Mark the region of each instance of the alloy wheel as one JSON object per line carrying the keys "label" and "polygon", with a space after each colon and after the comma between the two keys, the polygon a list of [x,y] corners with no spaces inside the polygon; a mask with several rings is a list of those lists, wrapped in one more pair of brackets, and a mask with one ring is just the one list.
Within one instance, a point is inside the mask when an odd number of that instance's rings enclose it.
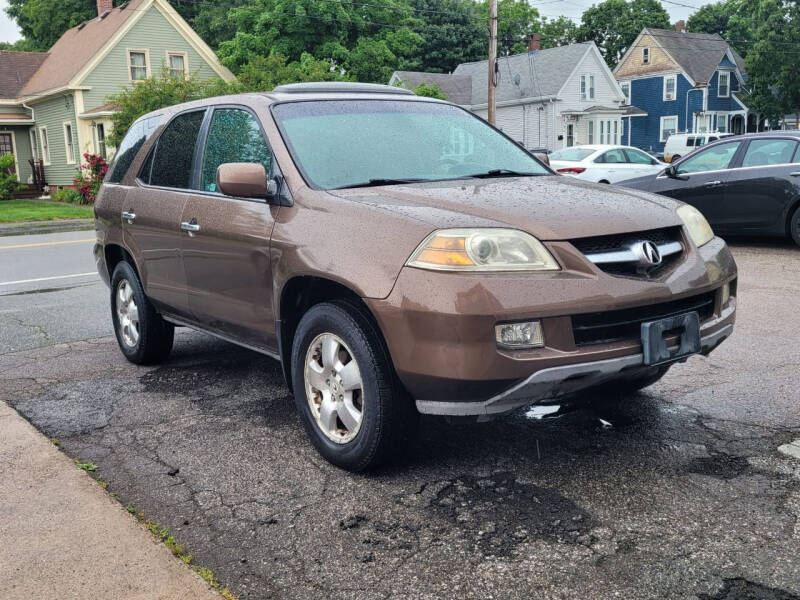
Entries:
{"label": "alloy wheel", "polygon": [[360,430],[364,415],[363,383],[359,367],[352,352],[342,339],[331,333],[324,333],[317,336],[310,345],[306,354],[304,377],[308,405],[318,427],[327,438],[338,444],[344,444],[353,440]]}
{"label": "alloy wheel", "polygon": [[122,279],[117,286],[116,299],[116,310],[119,330],[123,341],[128,347],[134,348],[138,343],[140,334],[139,323],[139,311],[134,296],[132,287],[127,279]]}

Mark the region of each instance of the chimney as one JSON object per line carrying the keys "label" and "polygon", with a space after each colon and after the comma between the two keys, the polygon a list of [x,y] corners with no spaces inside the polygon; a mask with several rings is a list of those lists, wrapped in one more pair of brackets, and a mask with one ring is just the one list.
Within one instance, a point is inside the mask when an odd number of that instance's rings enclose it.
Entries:
{"label": "chimney", "polygon": [[529,51],[533,52],[541,50],[541,38],[540,34],[535,33],[531,35],[529,42]]}
{"label": "chimney", "polygon": [[675,23],[675,31],[683,33],[685,33],[686,29],[686,25],[684,20],[680,20]]}
{"label": "chimney", "polygon": [[98,16],[102,16],[105,13],[113,9],[113,0],[96,0],[97,10]]}

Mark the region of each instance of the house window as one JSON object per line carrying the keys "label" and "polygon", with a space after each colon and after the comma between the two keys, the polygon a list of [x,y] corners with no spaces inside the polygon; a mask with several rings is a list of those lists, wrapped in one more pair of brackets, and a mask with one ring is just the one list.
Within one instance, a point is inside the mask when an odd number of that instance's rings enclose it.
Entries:
{"label": "house window", "polygon": [[42,126],[39,130],[41,153],[41,157],[43,161],[44,165],[51,165],[50,157],[50,153],[48,137],[47,128],[46,126]]}
{"label": "house window", "polygon": [[593,100],[594,98],[595,100],[595,79],[594,75],[590,75],[589,78],[589,99]]}
{"label": "house window", "polygon": [[31,128],[29,131],[29,137],[30,141],[32,158],[37,159],[39,158],[38,143],[36,132],[35,128]]}
{"label": "house window", "polygon": [[594,141],[594,121],[588,121],[588,143],[593,145]]}
{"label": "house window", "polygon": [[628,105],[631,103],[630,94],[630,82],[622,82],[620,84],[621,90],[624,96],[623,104]]}
{"label": "house window", "polygon": [[676,75],[669,75],[664,77],[663,98],[664,101],[670,101],[675,100],[676,96]]}
{"label": "house window", "polygon": [[581,100],[586,100],[587,96],[586,75],[581,75],[580,80],[580,92]]}
{"label": "house window", "polygon": [[580,82],[581,100],[593,100],[595,97],[595,79],[594,75],[581,75]]}
{"label": "house window", "polygon": [[660,122],[660,141],[665,142],[669,136],[673,134],[677,131],[678,116],[667,116],[665,117],[661,117]]}
{"label": "house window", "polygon": [[599,143],[601,144],[605,143],[604,140],[605,132],[604,125],[604,121],[600,120],[602,121],[599,121]]}
{"label": "house window", "polygon": [[72,123],[68,122],[64,122],[63,127],[65,147],[66,159],[67,164],[75,164],[75,154]]}
{"label": "house window", "polygon": [[730,86],[729,84],[730,76],[729,72],[725,71],[720,71],[718,75],[718,97],[729,97],[730,93]]}
{"label": "house window", "polygon": [[107,159],[107,150],[105,138],[105,131],[103,123],[98,123],[95,127],[95,139],[96,143],[95,145],[97,153],[104,159]]}
{"label": "house window", "polygon": [[717,115],[717,131],[721,133],[728,133],[728,115],[723,113]]}
{"label": "house window", "polygon": [[149,75],[149,58],[147,50],[128,50],[128,62],[130,81],[140,81],[146,79]]}
{"label": "house window", "polygon": [[703,133],[708,132],[712,130],[712,114],[702,114],[695,117],[695,133]]}
{"label": "house window", "polygon": [[187,74],[187,57],[186,53],[180,52],[172,52],[170,50],[167,54],[167,59],[170,76],[176,78],[185,78]]}
{"label": "house window", "polygon": [[619,141],[618,128],[618,121],[614,121],[613,124],[613,132],[614,130],[613,137],[613,143],[618,145]]}
{"label": "house window", "polygon": [[642,63],[645,64],[649,64],[650,62],[650,49],[649,47],[646,47],[642,48]]}

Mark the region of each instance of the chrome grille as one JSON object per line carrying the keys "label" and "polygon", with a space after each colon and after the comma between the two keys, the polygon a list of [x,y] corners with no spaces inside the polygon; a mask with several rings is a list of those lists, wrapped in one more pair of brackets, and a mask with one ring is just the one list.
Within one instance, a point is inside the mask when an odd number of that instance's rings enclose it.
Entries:
{"label": "chrome grille", "polygon": [[[680,226],[645,231],[585,238],[571,240],[572,244],[600,269],[612,275],[641,277],[645,276],[650,277],[659,275],[667,267],[677,262],[683,254],[684,244]],[[651,261],[653,248],[657,249],[658,262]]]}

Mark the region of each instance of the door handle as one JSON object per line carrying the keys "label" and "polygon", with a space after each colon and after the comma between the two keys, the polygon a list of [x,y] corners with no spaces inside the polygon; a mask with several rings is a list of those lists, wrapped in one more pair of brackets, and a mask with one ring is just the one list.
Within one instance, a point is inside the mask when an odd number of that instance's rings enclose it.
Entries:
{"label": "door handle", "polygon": [[718,180],[716,181],[707,182],[705,185],[706,187],[710,187],[719,185],[723,184],[721,183],[723,182]]}
{"label": "door handle", "polygon": [[132,210],[130,211],[123,211],[121,215],[123,219],[127,220],[129,224],[133,222],[133,221],[136,217],[136,215]]}
{"label": "door handle", "polygon": [[200,231],[200,225],[195,222],[181,222],[181,229],[188,232],[193,233]]}
{"label": "door handle", "polygon": [[800,177],[800,171],[795,171],[797,172],[792,172],[791,171],[790,176],[795,177]]}

